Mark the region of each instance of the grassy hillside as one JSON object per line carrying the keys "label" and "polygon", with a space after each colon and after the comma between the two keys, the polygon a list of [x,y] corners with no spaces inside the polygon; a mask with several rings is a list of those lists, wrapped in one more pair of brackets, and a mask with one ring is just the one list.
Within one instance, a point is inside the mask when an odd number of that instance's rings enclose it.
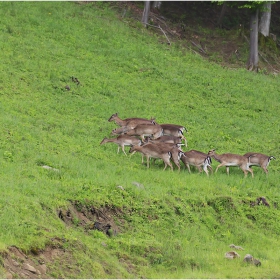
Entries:
{"label": "grassy hillside", "polygon": [[[1,277],[26,278],[267,278],[279,278],[279,220],[280,216],[279,173],[279,77],[250,73],[245,70],[231,70],[209,63],[175,44],[169,46],[159,43],[160,38],[153,36],[138,23],[133,29],[104,2],[81,4],[73,2],[0,2],[1,62],[0,66],[1,122],[0,169],[2,193],[0,200],[0,243],[2,267],[0,273]],[[218,153],[228,152],[241,154],[251,151],[275,156],[276,160],[271,162],[267,177],[260,168],[254,167],[255,178],[245,177],[240,169],[231,168],[229,177],[223,168],[208,178],[195,170],[190,174],[185,170],[163,171],[163,163],[158,161],[148,169],[141,162],[141,157],[138,153],[130,157],[118,152],[115,144],[99,145],[103,137],[110,137],[115,124],[107,121],[117,111],[121,118],[133,117],[156,118],[157,123],[177,123],[187,127],[188,148],[207,152],[214,147]],[[230,261],[224,257],[231,243],[244,247],[244,251],[238,251],[241,257]],[[260,267],[245,263],[242,258],[249,253],[262,262]],[[26,258],[37,270],[42,269],[40,274],[24,270]],[[270,206],[255,203],[258,197],[265,197]],[[21,258],[10,248],[16,248],[26,256],[25,260]],[[10,257],[19,264],[13,266]],[[218,165],[213,160],[213,169]]]}

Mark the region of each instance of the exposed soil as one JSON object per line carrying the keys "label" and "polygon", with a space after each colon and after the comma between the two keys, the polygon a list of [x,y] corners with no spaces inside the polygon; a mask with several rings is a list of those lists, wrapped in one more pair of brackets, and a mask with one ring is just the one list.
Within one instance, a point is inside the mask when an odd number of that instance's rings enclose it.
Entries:
{"label": "exposed soil", "polygon": [[[73,270],[71,251],[65,250],[63,244],[65,240],[57,238],[52,238],[49,242],[48,246],[42,250],[35,248],[31,248],[30,252],[26,253],[14,246],[9,247],[6,252],[2,252],[3,266],[6,271],[6,279],[15,279],[19,278],[24,279],[47,279],[56,278],[52,270],[52,265],[54,262],[65,263],[69,265],[63,266],[64,274],[70,276]],[[77,201],[71,203],[68,209],[59,209],[57,212],[59,218],[65,223],[66,227],[82,227],[86,233],[91,230],[98,230],[110,237],[117,234],[121,231],[120,226],[123,222],[121,218],[121,211],[117,209],[109,207],[97,208],[91,205],[86,206]],[[69,273],[65,271],[69,266]],[[116,224],[115,220],[118,220],[118,225]]]}

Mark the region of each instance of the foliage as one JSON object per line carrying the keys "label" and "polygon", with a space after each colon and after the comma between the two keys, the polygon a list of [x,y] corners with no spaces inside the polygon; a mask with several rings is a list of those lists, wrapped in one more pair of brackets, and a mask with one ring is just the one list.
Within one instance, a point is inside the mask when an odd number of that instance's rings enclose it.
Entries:
{"label": "foliage", "polygon": [[[73,2],[1,2],[0,16],[1,42],[1,142],[0,151],[2,195],[0,199],[1,231],[1,250],[13,245],[28,253],[34,248],[44,249],[55,238],[61,238],[63,249],[70,254],[71,259],[57,259],[50,268],[50,277],[61,278],[275,278],[278,272],[279,223],[278,160],[270,162],[268,177],[260,168],[254,168],[255,178],[244,178],[241,170],[232,168],[228,177],[222,169],[208,178],[194,169],[190,175],[187,170],[163,171],[162,162],[156,161],[149,170],[141,164],[141,155],[126,156],[116,153],[117,147],[113,144],[99,145],[104,136],[111,137],[110,133],[116,126],[106,120],[117,111],[122,118],[135,116],[149,118],[153,115],[158,123],[177,123],[187,126],[188,149],[197,149],[205,152],[214,147],[219,153],[230,152],[242,154],[249,151],[257,151],[278,157],[279,117],[278,77],[249,73],[244,70],[231,70],[205,61],[200,57],[186,51],[180,46],[159,44],[159,38],[140,26],[132,28],[113,11],[106,2],[77,3]],[[78,212],[91,207],[119,212],[113,218],[119,229],[118,234],[109,236],[101,232],[81,227],[82,220],[76,215],[71,225],[67,225],[58,215],[59,209],[73,209],[73,202]],[[241,259],[232,261],[223,258],[231,243],[240,245],[263,262],[261,267],[245,266]],[[259,196],[265,196],[271,207],[252,204]],[[44,169],[44,164],[54,169]]]}

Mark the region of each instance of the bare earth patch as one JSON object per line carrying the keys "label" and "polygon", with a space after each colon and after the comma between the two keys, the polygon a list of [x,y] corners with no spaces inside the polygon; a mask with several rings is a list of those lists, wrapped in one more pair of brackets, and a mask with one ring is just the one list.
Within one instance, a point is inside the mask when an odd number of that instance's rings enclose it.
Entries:
{"label": "bare earth patch", "polygon": [[[15,246],[9,247],[6,251],[1,253],[3,260],[3,266],[6,273],[5,279],[47,279],[56,278],[52,272],[52,266],[54,262],[58,262],[62,264],[69,264],[69,269],[67,266],[63,265],[63,275],[72,275],[73,271],[73,267],[71,263],[73,260],[71,252],[64,249],[63,244],[66,241],[58,238],[52,238],[50,241],[48,246],[42,250],[34,248],[28,253],[26,254],[19,248]],[[86,235],[89,230],[99,230],[109,237],[120,232],[120,226],[117,225],[115,221],[117,220],[118,224],[122,225],[121,211],[108,206],[101,208],[96,208],[91,205],[86,206],[75,200],[67,209],[58,209],[58,217],[65,223],[66,227],[83,227]]]}

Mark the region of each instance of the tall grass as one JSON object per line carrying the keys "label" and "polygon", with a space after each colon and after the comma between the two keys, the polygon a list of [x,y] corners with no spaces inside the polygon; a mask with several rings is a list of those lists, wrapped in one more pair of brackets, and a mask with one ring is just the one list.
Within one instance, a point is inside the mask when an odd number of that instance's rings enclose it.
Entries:
{"label": "tall grass", "polygon": [[[197,149],[205,152],[214,147],[218,153],[230,152],[241,154],[250,151],[261,152],[279,157],[279,99],[278,94],[279,78],[254,74],[243,70],[229,70],[207,62],[173,44],[169,46],[159,43],[157,37],[141,27],[131,28],[125,19],[121,20],[106,2],[93,2],[81,5],[74,2],[2,2],[0,12],[1,63],[0,68],[1,120],[0,169],[2,190],[0,215],[1,249],[14,245],[27,252],[33,247],[44,248],[53,237],[65,238],[64,246],[73,258],[73,274],[65,274],[63,259],[54,263],[49,276],[57,278],[234,278],[269,278],[278,277],[279,218],[278,161],[271,161],[268,177],[258,168],[254,168],[255,178],[243,178],[243,171],[232,167],[228,176],[223,168],[208,178],[194,169],[190,175],[184,168],[181,172],[162,171],[163,165],[159,160],[148,169],[141,164],[141,157],[138,153],[131,157],[116,153],[117,148],[115,144],[98,145],[104,136],[111,137],[110,133],[116,126],[106,120],[117,111],[121,118],[136,116],[149,118],[153,115],[158,123],[178,123],[187,127],[188,149]],[[58,218],[58,209],[70,207],[71,200],[99,207],[105,205],[122,209],[121,233],[111,238],[97,231],[86,233],[78,226],[68,227]],[[241,260],[225,260],[224,255],[231,243],[245,247],[244,255],[250,253],[262,261],[262,267],[247,266]],[[271,208],[263,206],[250,207],[250,202],[263,195],[270,202]],[[55,168],[60,172],[43,169],[42,164]],[[72,82],[71,76],[77,77],[81,84]],[[139,189],[134,182],[141,184]],[[116,187],[123,186],[123,191]]]}

